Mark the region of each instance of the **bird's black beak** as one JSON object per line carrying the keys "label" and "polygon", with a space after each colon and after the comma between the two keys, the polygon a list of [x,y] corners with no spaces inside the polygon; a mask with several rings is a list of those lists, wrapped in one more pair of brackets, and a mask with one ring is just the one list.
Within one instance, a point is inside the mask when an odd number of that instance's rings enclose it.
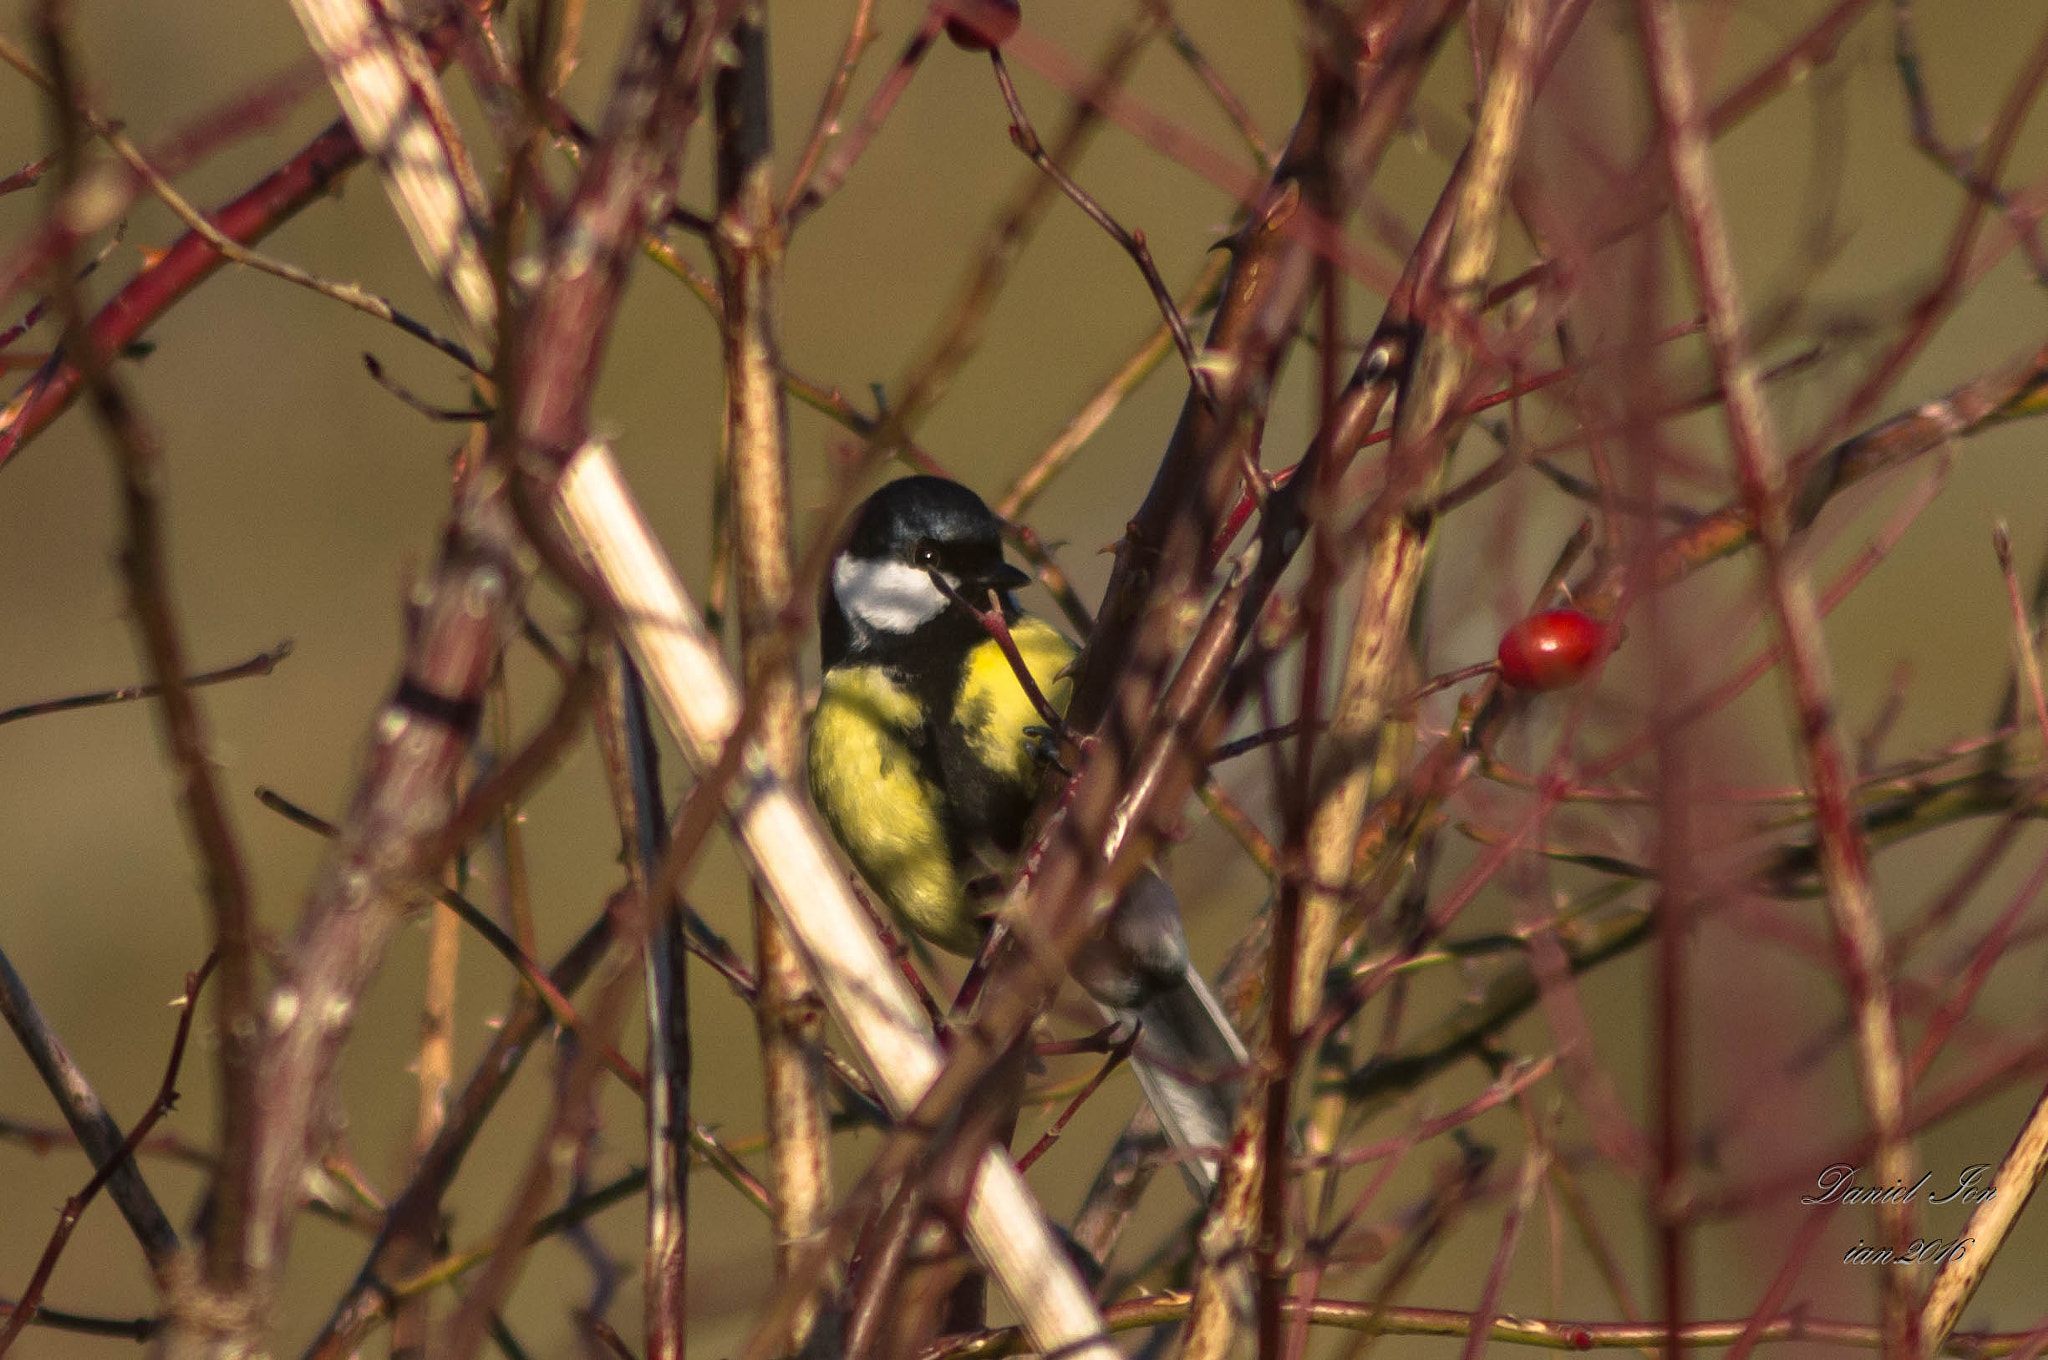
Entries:
{"label": "bird's black beak", "polygon": [[985,568],[977,570],[963,577],[961,586],[969,588],[981,588],[1000,592],[1018,589],[1030,583],[1030,575],[1006,561],[1000,560]]}

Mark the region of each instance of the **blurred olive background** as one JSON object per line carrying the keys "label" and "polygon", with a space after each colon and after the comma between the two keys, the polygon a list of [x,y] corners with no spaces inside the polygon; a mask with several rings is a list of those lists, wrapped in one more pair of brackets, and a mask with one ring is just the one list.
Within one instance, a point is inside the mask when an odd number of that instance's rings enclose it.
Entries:
{"label": "blurred olive background", "polygon": [[[288,937],[322,847],[249,796],[265,784],[329,816],[342,810],[367,719],[393,680],[404,591],[436,543],[458,429],[426,422],[364,376],[365,351],[429,402],[463,405],[463,375],[406,336],[272,278],[230,270],[151,329],[152,354],[126,370],[165,447],[173,585],[194,664],[222,666],[290,637],[295,653],[273,676],[205,691],[203,701],[266,930]],[[205,954],[207,924],[150,707],[129,705],[0,727],[0,942],[118,1119],[133,1120],[159,1081],[182,978]],[[1812,307],[1769,356],[1823,342],[1822,362],[1776,394],[1788,439],[1806,434],[1937,268],[1962,192],[1908,145],[1887,6],[1874,6],[1828,68],[1726,137],[1717,162],[1749,285],[1804,293]],[[940,45],[852,177],[792,243],[782,299],[787,363],[872,410],[872,384],[897,384],[943,321],[996,206],[1033,172],[1013,148],[986,61]],[[1988,538],[1994,517],[2009,516],[2023,574],[2043,552],[2040,430],[2023,423],[1969,442],[1942,497],[1830,623],[1845,722],[1860,731],[1909,666],[1906,701],[1886,750],[1903,754],[1985,729],[2008,670],[2010,625]],[[976,355],[918,438],[955,473],[993,499],[1157,321],[1128,258],[1062,200],[1021,259]],[[133,681],[139,665],[114,563],[119,531],[106,446],[77,411],[0,471],[0,707]],[[679,284],[642,262],[618,325],[595,410],[676,562],[698,588],[708,577],[709,497],[721,402],[716,323]],[[146,147],[306,55],[286,5],[93,0],[76,5],[79,55],[95,104]],[[1526,600],[1578,513],[1523,480],[1451,521],[1432,591],[1427,663],[1439,669],[1489,656],[1502,621]],[[1722,938],[1701,940],[1700,1108],[1716,1111],[1766,1066],[1757,1047],[1819,1035],[1836,1013],[1824,975]],[[1185,387],[1169,363],[1123,406],[1030,515],[1092,602],[1106,577],[1108,545],[1141,498]],[[366,1005],[342,1073],[349,1150],[375,1186],[397,1186],[410,1133],[423,929],[403,933]],[[524,809],[535,905],[550,955],[588,920],[620,875],[599,765],[585,742]],[[1167,281],[1181,287],[1232,222],[1233,202],[1210,183],[1111,126],[1075,172],[1124,223],[1145,230]],[[1943,135],[1972,146],[2038,37],[2038,0],[1990,0],[1920,14],[1925,69]],[[262,246],[319,274],[361,283],[431,322],[442,314],[372,176],[360,170]],[[1175,10],[1274,146],[1284,139],[1303,82],[1292,6],[1187,0]],[[2048,307],[2017,254],[1990,269],[1882,411],[1900,410],[2038,345]],[[710,1354],[735,1345],[769,1278],[765,1231],[725,1185],[700,1177],[692,1191],[696,1347]],[[1431,204],[1465,122],[1471,70],[1460,32],[1439,63],[1414,131],[1389,152],[1362,241],[1391,262]],[[695,978],[698,1117],[736,1141],[760,1129],[751,1020],[721,984]],[[0,1142],[0,1297],[21,1291],[62,1200],[89,1172],[77,1152]],[[450,1197],[458,1246],[487,1236],[542,1124],[553,1059],[537,1054]],[[116,1213],[103,1202],[90,1210],[47,1294],[50,1306],[125,1317],[152,1310],[148,1279]],[[774,8],[775,117],[785,167],[806,134],[844,34],[844,5]],[[1804,1213],[1788,1193],[1780,1210],[1701,1234],[1700,1316],[1746,1311]],[[1212,958],[1243,927],[1264,885],[1216,830],[1195,817],[1173,867]],[[302,1345],[360,1260],[361,1240],[308,1218],[294,1241],[279,1353]],[[280,125],[230,144],[179,181],[193,202],[219,204],[286,157],[335,112],[320,85]],[[508,1318],[538,1356],[573,1353],[566,1309],[589,1299],[590,1276],[564,1243],[539,1248]],[[1699,36],[1719,90],[1805,26],[1819,5],[1702,6]],[[1630,962],[1587,981],[1603,1062],[1633,1110],[1643,1092],[1645,981]],[[1859,1125],[1844,1068],[1767,1088],[1747,1125],[1812,1147]],[[1769,680],[1715,725],[1719,779],[1756,785],[1788,776],[1782,696]],[[1129,89],[1135,99],[1242,167],[1243,143],[1164,42],[1153,43]],[[1505,1303],[1513,1310],[1616,1317],[1579,1253],[1549,1265],[1551,1222],[1538,1213]],[[1721,567],[1679,595],[1718,666],[1760,640],[1748,562]],[[1055,1214],[1068,1213],[1136,1095],[1119,1079],[1034,1174]],[[1498,1207],[1475,1214],[1410,1290],[1407,1301],[1470,1309],[1498,1232]],[[2000,1262],[1965,1325],[2031,1326],[2045,1242],[2036,1213]],[[1868,1220],[1841,1216],[1795,1292],[1829,1315],[1869,1316],[1869,1270],[1838,1263]],[[1138,6],[1033,0],[1029,30],[1085,66]],[[2021,1092],[1922,1144],[1938,1176],[1998,1158],[2029,1101]],[[1966,831],[1879,860],[1886,911],[1903,920],[1976,841]],[[792,423],[798,531],[808,543],[844,432],[798,405]],[[1918,467],[1853,495],[1822,523],[1825,580],[1923,475]],[[1598,4],[1585,24],[1605,108],[1640,108],[1624,8]],[[503,964],[464,945],[458,1081],[510,991]],[[1640,1197],[1618,1175],[1588,1182],[1630,1279],[1651,1295]],[[25,81],[0,78],[0,172],[45,153],[48,123]],[[572,102],[595,112],[630,4],[594,3]],[[742,878],[721,850],[691,880],[692,901],[736,941],[748,939]],[[144,201],[93,288],[100,297],[176,231],[164,209]],[[195,1045],[168,1130],[207,1145],[213,1125],[211,1052]],[[48,1098],[11,1042],[0,1045],[0,1117],[55,1122]],[[1274,467],[1297,458],[1311,413],[1298,360],[1280,394],[1266,450]],[[596,1225],[629,1275],[611,1320],[637,1336],[637,1217],[621,1207]],[[1985,1014],[2038,1027],[2039,962],[2022,957],[1987,995]],[[860,108],[922,11],[887,2],[849,111]],[[636,1159],[633,1110],[612,1091],[595,1174],[604,1179]],[[2004,181],[2041,203],[2048,117],[2033,118]],[[1818,190],[1840,176],[1825,267],[1800,273]],[[181,1224],[197,1200],[197,1173],[151,1159],[149,1178]],[[1064,95],[1020,64],[1020,88],[1043,134],[1061,124]],[[21,242],[47,201],[36,191],[0,200],[0,240]],[[1163,1179],[1148,1202],[1147,1234],[1171,1231],[1187,1207],[1179,1183]],[[15,1353],[82,1357],[124,1348],[38,1331]],[[529,720],[550,693],[539,667],[518,656],[511,685]],[[1994,912],[2041,847],[2030,841],[1977,900]],[[1524,1141],[1512,1114],[1474,1126],[1511,1163]],[[1682,426],[1696,456],[1725,467],[1712,421]],[[1625,655],[1602,701],[1640,715]],[[692,142],[689,203],[708,202],[705,143]],[[1357,288],[1351,331],[1368,331],[1378,304]],[[571,616],[545,592],[534,610],[550,626]],[[1476,1080],[1444,1085],[1437,1110],[1477,1090]],[[1405,1339],[1398,1353],[1445,1353],[1450,1343]],[[1534,1020],[1516,1032],[1538,1051],[1554,1045]],[[1230,776],[1256,802],[1259,768]],[[1466,466],[1493,453],[1475,431]],[[1627,823],[1585,833],[1628,842]],[[3,19],[24,40],[25,6]],[[871,1143],[851,1138],[847,1173]]]}

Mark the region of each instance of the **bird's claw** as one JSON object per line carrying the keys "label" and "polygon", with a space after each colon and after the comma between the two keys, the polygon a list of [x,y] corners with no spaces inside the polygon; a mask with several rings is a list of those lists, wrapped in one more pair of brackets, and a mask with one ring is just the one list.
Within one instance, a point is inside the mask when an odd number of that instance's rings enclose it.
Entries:
{"label": "bird's claw", "polygon": [[1063,759],[1068,746],[1079,750],[1081,743],[1066,729],[1056,730],[1048,726],[1034,724],[1023,729],[1026,748],[1032,759],[1040,765],[1057,771],[1070,780],[1074,774]]}

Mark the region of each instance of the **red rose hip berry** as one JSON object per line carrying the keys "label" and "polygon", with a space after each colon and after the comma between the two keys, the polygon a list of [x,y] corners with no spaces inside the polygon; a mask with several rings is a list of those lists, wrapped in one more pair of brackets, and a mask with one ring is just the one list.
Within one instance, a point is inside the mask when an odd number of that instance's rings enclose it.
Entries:
{"label": "red rose hip berry", "polygon": [[1538,612],[1511,626],[1501,639],[1496,657],[1502,682],[1519,690],[1544,691],[1571,686],[1584,678],[1607,645],[1606,627],[1578,609],[1560,608]]}
{"label": "red rose hip berry", "polygon": [[944,26],[945,33],[956,45],[966,50],[981,52],[999,47],[1016,33],[1021,25],[1021,9],[1018,0],[956,0]]}

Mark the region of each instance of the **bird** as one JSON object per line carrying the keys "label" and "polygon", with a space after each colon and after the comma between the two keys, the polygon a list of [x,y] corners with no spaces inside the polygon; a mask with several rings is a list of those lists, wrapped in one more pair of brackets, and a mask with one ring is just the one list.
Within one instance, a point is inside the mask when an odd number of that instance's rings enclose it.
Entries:
{"label": "bird", "polygon": [[[857,509],[819,593],[821,687],[809,729],[807,774],[814,805],[853,866],[901,924],[939,949],[970,956],[979,952],[1024,834],[1045,765],[1045,720],[977,610],[999,609],[1022,662],[1053,711],[1064,714],[1077,646],[1045,621],[1021,610],[1012,594],[1032,579],[1004,558],[1001,521],[972,489],[948,478],[920,475],[887,482]],[[1177,902],[1163,877],[1148,866],[1121,895],[1101,933],[1078,953],[1070,972],[1112,1019],[1137,1025],[1132,1063],[1194,1193],[1205,1198],[1215,1183],[1218,1150],[1227,1145],[1249,1055],[1190,957]]]}

